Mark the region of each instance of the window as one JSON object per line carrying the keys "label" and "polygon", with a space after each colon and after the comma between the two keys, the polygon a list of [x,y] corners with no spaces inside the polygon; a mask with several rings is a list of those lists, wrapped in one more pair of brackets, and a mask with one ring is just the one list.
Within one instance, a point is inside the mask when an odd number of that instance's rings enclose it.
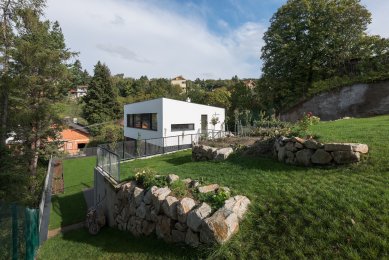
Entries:
{"label": "window", "polygon": [[172,124],[171,126],[171,130],[172,132],[175,131],[181,131],[194,130],[194,124]]}
{"label": "window", "polygon": [[157,131],[157,124],[158,126],[157,119],[157,114],[155,113],[146,113],[144,114],[127,114],[127,127],[134,128],[144,129],[147,130],[152,130]]}

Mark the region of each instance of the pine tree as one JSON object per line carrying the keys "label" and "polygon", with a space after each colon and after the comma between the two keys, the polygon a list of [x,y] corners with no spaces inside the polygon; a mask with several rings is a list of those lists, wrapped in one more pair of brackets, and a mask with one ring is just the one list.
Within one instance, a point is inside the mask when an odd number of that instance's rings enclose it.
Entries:
{"label": "pine tree", "polygon": [[[121,109],[117,100],[117,90],[114,89],[111,77],[109,68],[104,64],[99,61],[94,68],[94,74],[89,85],[87,95],[83,99],[84,103],[83,110],[83,117],[87,120],[89,124],[95,124],[112,121],[112,120],[120,118],[121,114],[120,113]],[[96,135],[99,132],[94,131]]]}

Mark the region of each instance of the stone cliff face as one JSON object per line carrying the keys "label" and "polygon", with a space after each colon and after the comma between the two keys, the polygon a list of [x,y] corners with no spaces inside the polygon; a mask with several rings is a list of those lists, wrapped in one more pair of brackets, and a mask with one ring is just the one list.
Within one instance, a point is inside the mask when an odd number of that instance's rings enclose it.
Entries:
{"label": "stone cliff face", "polygon": [[296,121],[301,117],[304,112],[312,112],[315,116],[319,116],[323,120],[334,120],[345,117],[367,117],[376,115],[389,114],[389,81],[383,81],[383,82],[367,84],[357,84],[352,86],[344,87],[340,89],[320,94],[307,101],[301,103],[281,115],[281,120],[292,121]]}

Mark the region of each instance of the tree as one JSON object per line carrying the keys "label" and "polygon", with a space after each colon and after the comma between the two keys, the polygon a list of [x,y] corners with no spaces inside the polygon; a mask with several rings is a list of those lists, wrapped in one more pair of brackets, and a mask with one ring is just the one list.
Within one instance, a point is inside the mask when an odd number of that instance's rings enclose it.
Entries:
{"label": "tree", "polygon": [[368,10],[360,4],[359,0],[290,0],[279,9],[270,20],[271,24],[264,36],[265,45],[262,49],[263,73],[267,87],[272,88],[268,93],[272,92],[277,108],[281,108],[283,98],[287,96],[295,100],[305,96],[315,80],[322,80],[336,75],[341,67],[345,65],[348,61],[359,56],[361,51],[360,44],[365,35],[366,27],[371,21],[371,16]]}
{"label": "tree", "polygon": [[82,69],[82,67],[81,62],[77,59],[72,65],[70,68],[70,87],[74,89],[81,85],[86,85],[89,83],[89,79],[90,77],[87,71]]}
{"label": "tree", "polygon": [[112,121],[121,117],[120,111],[121,111],[119,104],[117,100],[117,90],[113,86],[112,82],[109,68],[104,64],[99,61],[94,68],[94,74],[89,85],[87,94],[84,96],[83,100],[85,104],[83,107],[83,117],[87,120],[89,124],[95,124]]}
{"label": "tree", "polygon": [[2,0],[0,3],[0,31],[0,62],[2,67],[1,78],[1,108],[0,147],[1,149],[5,145],[5,141],[7,137],[8,125],[9,101],[10,89],[12,79],[10,73],[9,68],[12,61],[11,53],[16,30],[16,25],[20,17],[17,13],[21,10],[28,8],[40,13],[45,5],[45,0]]}
{"label": "tree", "polygon": [[28,161],[28,170],[31,175],[35,176],[37,172],[38,157],[47,155],[50,148],[56,148],[56,144],[51,141],[56,140],[61,124],[53,108],[52,104],[62,98],[62,86],[61,81],[67,76],[67,67],[66,62],[72,55],[65,46],[64,39],[60,26],[57,22],[41,21],[40,16],[38,12],[30,9],[19,10],[20,20],[17,27],[18,31],[18,37],[14,39],[14,47],[12,50],[13,63],[10,69],[13,72],[15,89],[12,93],[13,100],[11,113],[13,118],[12,125],[12,130],[17,133],[17,139],[22,141],[24,156]]}

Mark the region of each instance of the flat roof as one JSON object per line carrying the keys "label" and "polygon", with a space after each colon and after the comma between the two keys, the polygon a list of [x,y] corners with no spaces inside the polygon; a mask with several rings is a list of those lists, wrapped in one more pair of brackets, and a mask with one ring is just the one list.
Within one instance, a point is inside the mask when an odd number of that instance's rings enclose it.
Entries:
{"label": "flat roof", "polygon": [[192,104],[202,106],[212,107],[217,108],[224,109],[226,108],[214,106],[201,104],[190,102],[179,100],[173,99],[162,97],[163,98],[158,98],[142,101],[132,103],[123,105],[126,106],[136,104],[150,102],[158,100],[162,100],[164,99],[177,102],[181,102],[187,104]]}

